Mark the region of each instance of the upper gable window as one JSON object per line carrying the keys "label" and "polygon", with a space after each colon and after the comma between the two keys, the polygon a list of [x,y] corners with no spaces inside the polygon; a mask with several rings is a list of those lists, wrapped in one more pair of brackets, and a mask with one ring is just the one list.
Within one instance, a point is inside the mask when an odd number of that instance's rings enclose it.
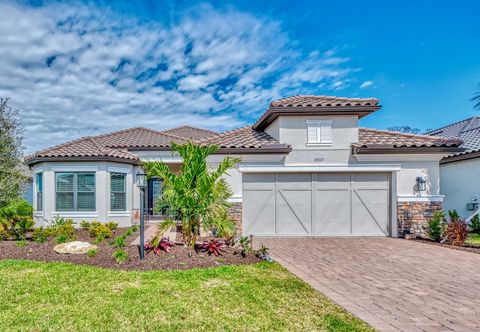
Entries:
{"label": "upper gable window", "polygon": [[332,135],[331,130],[332,120],[306,120],[307,132],[307,145],[332,145]]}

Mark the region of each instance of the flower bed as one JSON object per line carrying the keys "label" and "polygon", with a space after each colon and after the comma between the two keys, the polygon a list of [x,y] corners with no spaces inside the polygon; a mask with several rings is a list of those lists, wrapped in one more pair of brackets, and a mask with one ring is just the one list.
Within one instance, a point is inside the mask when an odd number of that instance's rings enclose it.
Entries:
{"label": "flower bed", "polygon": [[432,245],[435,245],[447,248],[463,251],[469,252],[477,254],[480,254],[480,246],[478,245],[474,245],[466,243],[465,244],[461,246],[457,246],[447,243],[441,243],[433,241],[434,240],[424,239],[419,238],[414,240],[420,242]]}
{"label": "flower bed", "polygon": [[[101,267],[128,270],[153,270],[176,269],[187,269],[199,267],[211,267],[225,265],[251,264],[261,261],[252,253],[243,257],[238,253],[238,249],[224,246],[220,256],[210,255],[199,248],[195,251],[180,245],[171,247],[170,252],[160,251],[158,256],[152,252],[146,254],[143,261],[139,260],[138,246],[129,245],[138,235],[138,231],[125,239],[126,246],[122,249],[129,255],[124,262],[118,263],[112,254],[119,249],[111,243],[128,230],[119,228],[111,239],[106,239],[99,243],[94,243],[99,247],[94,254],[58,254],[53,249],[57,244],[54,239],[50,239],[43,243],[39,243],[31,240],[23,241],[0,241],[0,259],[23,259],[39,261],[57,261],[91,265]],[[94,240],[88,230],[76,229],[76,240],[93,243]]]}

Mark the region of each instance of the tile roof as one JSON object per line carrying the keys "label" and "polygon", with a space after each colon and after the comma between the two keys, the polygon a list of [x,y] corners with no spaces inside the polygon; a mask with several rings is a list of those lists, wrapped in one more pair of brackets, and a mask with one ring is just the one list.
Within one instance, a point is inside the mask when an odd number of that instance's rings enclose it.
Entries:
{"label": "tile roof", "polygon": [[181,127],[172,128],[167,130],[161,131],[164,133],[170,134],[190,139],[200,139],[215,136],[216,136],[220,133],[214,131],[201,128],[194,127],[188,126],[179,126]]}
{"label": "tile roof", "polygon": [[244,127],[222,133],[215,137],[199,140],[198,143],[212,144],[216,144],[220,146],[220,148],[233,149],[259,148],[272,147],[283,147],[287,149],[288,145],[281,144],[276,140],[266,133],[264,132],[254,130],[251,126]]}
{"label": "tile roof", "polygon": [[472,152],[476,152],[480,151],[480,117],[472,117],[428,132],[427,135],[435,136],[439,136],[456,139],[459,139],[463,141],[461,147],[466,149],[466,151],[460,154],[467,154]]}
{"label": "tile roof", "polygon": [[374,98],[350,98],[331,96],[298,95],[272,101],[269,107],[329,107],[362,106],[373,106],[378,105],[378,99]]}
{"label": "tile roof", "polygon": [[450,139],[442,137],[434,137],[426,135],[418,135],[382,130],[359,128],[359,143],[355,146],[364,148],[373,147],[399,148],[412,147],[457,147],[461,144],[461,140],[455,139]]}

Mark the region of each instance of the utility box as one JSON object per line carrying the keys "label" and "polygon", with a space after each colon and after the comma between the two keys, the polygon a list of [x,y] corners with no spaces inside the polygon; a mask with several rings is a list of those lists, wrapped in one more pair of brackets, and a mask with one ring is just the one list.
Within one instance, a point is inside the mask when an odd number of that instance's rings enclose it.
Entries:
{"label": "utility box", "polygon": [[479,204],[480,203],[467,203],[466,205],[466,209],[470,211],[478,210]]}

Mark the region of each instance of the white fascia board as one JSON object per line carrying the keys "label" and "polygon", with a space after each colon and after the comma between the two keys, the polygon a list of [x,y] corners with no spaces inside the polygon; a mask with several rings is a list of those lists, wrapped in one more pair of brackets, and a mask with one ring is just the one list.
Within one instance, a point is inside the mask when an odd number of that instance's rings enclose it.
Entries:
{"label": "white fascia board", "polygon": [[398,195],[397,197],[397,201],[400,202],[443,202],[444,198],[444,195],[424,195],[420,196],[408,195]]}
{"label": "white fascia board", "polygon": [[119,173],[130,174],[131,172],[130,168],[122,167],[110,166],[106,169],[108,169],[108,172],[113,173]]}
{"label": "white fascia board", "polygon": [[160,161],[167,164],[176,164],[183,163],[183,159],[181,157],[173,156],[154,156],[156,157],[150,156],[145,156],[140,158],[140,160],[143,162],[151,162]]}
{"label": "white fascia board", "polygon": [[52,171],[57,172],[94,172],[98,171],[99,166],[83,166],[79,165],[77,166],[53,166],[51,167]]}
{"label": "white fascia board", "polygon": [[439,161],[448,154],[440,153],[434,154],[354,154],[353,156],[356,160],[361,161],[368,161],[366,162],[375,161],[392,161],[396,162],[407,161]]}
{"label": "white fascia board", "polygon": [[276,173],[299,172],[386,172],[401,171],[401,164],[381,164],[377,165],[373,164],[367,165],[295,165],[255,165],[241,164],[239,167],[239,171],[245,173]]}

